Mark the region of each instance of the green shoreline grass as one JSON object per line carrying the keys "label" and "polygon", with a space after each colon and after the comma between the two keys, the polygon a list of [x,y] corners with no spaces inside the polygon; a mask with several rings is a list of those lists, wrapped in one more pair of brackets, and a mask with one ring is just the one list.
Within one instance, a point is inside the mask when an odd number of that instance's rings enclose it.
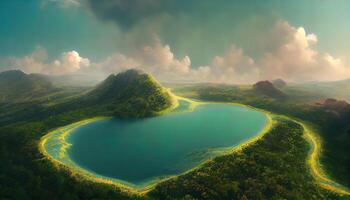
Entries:
{"label": "green shoreline grass", "polygon": [[321,163],[319,161],[320,156],[321,158],[322,148],[322,141],[320,137],[318,135],[316,130],[309,124],[305,122],[298,120],[293,120],[298,123],[303,127],[304,131],[304,137],[309,143],[311,147],[311,148],[308,155],[308,159],[307,161],[310,168],[311,173],[315,179],[316,179],[320,186],[326,189],[341,195],[350,195],[350,190],[344,186],[330,179],[326,172],[325,171],[322,167]]}
{"label": "green shoreline grass", "polygon": [[[255,136],[241,144],[235,147],[226,148],[221,155],[230,154],[241,150],[261,139],[273,127],[275,122],[274,117],[282,117],[297,123],[303,127],[304,131],[304,137],[309,143],[311,147],[308,155],[307,162],[312,175],[321,187],[331,191],[340,195],[350,195],[349,190],[343,186],[329,179],[319,162],[319,158],[321,154],[321,147],[322,142],[315,131],[310,125],[303,121],[286,116],[281,115],[277,115],[268,111],[239,103],[223,102],[216,102],[198,101],[173,95],[173,103],[171,107],[156,114],[161,115],[170,112],[179,106],[179,100],[187,101],[189,105],[186,111],[190,112],[194,110],[196,106],[207,104],[223,104],[240,106],[255,110],[264,113],[268,120],[268,121],[264,128]],[[65,139],[74,128],[95,121],[109,118],[107,117],[97,117],[91,119],[83,120],[60,128],[50,132],[47,135],[43,136],[39,143],[39,148],[41,153],[58,167],[69,171],[72,175],[81,177],[88,180],[100,183],[109,184],[113,185],[124,191],[141,195],[145,194],[151,190],[160,183],[165,181],[182,175],[188,173],[201,167],[206,163],[211,161],[214,157],[204,161],[195,167],[188,170],[180,174],[158,179],[157,178],[147,183],[145,187],[138,188],[131,184],[121,180],[117,179],[100,176],[80,167],[76,164],[70,165],[65,164],[56,159],[46,151],[45,146],[47,139],[57,131],[68,128],[62,136],[63,148],[61,152],[63,156],[67,156],[65,153],[66,149],[69,148],[69,144],[66,143]]]}

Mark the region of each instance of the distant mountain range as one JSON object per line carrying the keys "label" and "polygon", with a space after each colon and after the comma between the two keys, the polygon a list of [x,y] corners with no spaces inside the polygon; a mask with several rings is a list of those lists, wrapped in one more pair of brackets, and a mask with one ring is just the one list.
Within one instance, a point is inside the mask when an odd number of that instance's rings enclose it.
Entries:
{"label": "distant mountain range", "polygon": [[315,82],[301,83],[293,85],[293,87],[299,90],[302,90],[307,92],[316,94],[321,95],[328,98],[335,98],[350,101],[350,79],[346,79],[346,80],[335,81],[325,82]]}
{"label": "distant mountain range", "polygon": [[25,101],[41,94],[47,93],[54,89],[54,88],[50,80],[46,76],[38,74],[26,74],[19,70],[9,70],[11,71],[0,72],[0,102],[18,102]]}

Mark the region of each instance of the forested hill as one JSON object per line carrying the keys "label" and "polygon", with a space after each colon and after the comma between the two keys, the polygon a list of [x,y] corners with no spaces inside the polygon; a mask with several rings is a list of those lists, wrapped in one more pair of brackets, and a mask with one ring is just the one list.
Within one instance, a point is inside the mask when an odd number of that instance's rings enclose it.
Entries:
{"label": "forested hill", "polygon": [[165,109],[172,104],[172,99],[170,93],[164,88],[150,75],[138,70],[132,69],[118,74],[113,74],[111,75],[91,91],[82,97],[82,101],[86,101],[92,104],[111,104],[114,110],[114,115],[121,117],[143,117],[152,115]]}
{"label": "forested hill", "polygon": [[287,95],[282,92],[282,91],[278,89],[269,81],[259,81],[253,85],[253,89],[257,94],[261,94],[269,97],[279,99],[283,99],[287,97]]}

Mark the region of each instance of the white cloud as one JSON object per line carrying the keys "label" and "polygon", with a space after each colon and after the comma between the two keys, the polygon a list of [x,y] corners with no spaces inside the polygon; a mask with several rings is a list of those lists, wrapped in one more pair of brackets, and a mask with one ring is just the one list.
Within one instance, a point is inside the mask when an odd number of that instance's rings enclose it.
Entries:
{"label": "white cloud", "polygon": [[21,58],[14,57],[10,57],[8,60],[9,64],[12,68],[17,68],[22,70],[28,73],[40,73],[46,67],[44,63],[45,63],[48,57],[48,54],[46,50],[42,47],[36,47],[36,49],[29,55],[25,56]]}
{"label": "white cloud", "polygon": [[77,51],[71,51],[62,53],[61,57],[52,61],[48,61],[48,54],[46,50],[42,47],[37,47],[34,52],[29,55],[20,58],[14,57],[9,58],[9,65],[13,68],[20,69],[28,73],[40,73],[54,75],[60,75],[73,73],[77,71],[90,66],[90,62],[89,59],[81,57]]}
{"label": "white cloud", "polygon": [[169,81],[178,81],[180,80],[185,81],[192,80],[194,81],[200,77],[205,76],[209,73],[209,67],[200,67],[196,69],[191,68],[191,61],[188,55],[180,59],[176,58],[174,54],[171,50],[169,45],[163,45],[159,39],[155,39],[153,44],[144,46],[140,48],[136,51],[131,54],[127,55],[119,53],[113,55],[109,57],[103,62],[96,65],[101,69],[109,73],[116,73],[131,68],[136,68],[141,69],[146,72],[150,73],[160,80]]}
{"label": "white cloud", "polygon": [[57,60],[54,60],[52,64],[47,67],[48,73],[53,74],[67,74],[75,72],[90,65],[90,63],[89,59],[81,57],[78,52],[74,51],[69,51],[71,52],[66,52],[62,53],[61,58]]}
{"label": "white cloud", "polygon": [[244,54],[243,49],[239,48],[234,45],[232,45],[229,49],[224,55],[220,56],[215,56],[212,61],[212,64],[210,68],[211,73],[210,78],[211,81],[218,82],[237,83],[248,82],[254,80],[258,77],[258,69],[255,64],[255,61],[250,57]]}
{"label": "white cloud", "polygon": [[312,33],[308,34],[303,27],[294,27],[285,21],[279,21],[271,30],[270,37],[266,38],[270,43],[263,56],[255,60],[244,53],[242,49],[238,48],[234,45],[222,56],[215,56],[210,67],[210,81],[241,83],[253,82],[260,80],[282,78],[289,81],[304,81],[317,80],[326,81],[350,78],[350,70],[343,59],[335,57],[328,53],[323,53],[316,50],[315,46],[318,41],[317,36]]}
{"label": "white cloud", "polygon": [[350,77],[350,71],[339,58],[335,58],[328,53],[322,53],[317,51],[314,47],[318,41],[316,34],[307,34],[303,27],[295,28],[285,21],[279,21],[274,27],[272,36],[270,40],[275,48],[265,54],[263,58],[260,59],[258,63],[261,73],[261,78],[267,79],[271,79],[280,77],[289,80],[303,81],[310,80],[334,80],[348,78]]}

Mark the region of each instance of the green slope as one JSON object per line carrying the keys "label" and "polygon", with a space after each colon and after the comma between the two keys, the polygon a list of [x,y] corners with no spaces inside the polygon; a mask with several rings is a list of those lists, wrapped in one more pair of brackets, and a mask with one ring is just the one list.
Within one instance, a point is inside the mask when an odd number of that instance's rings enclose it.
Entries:
{"label": "green slope", "polygon": [[267,81],[259,81],[253,85],[253,91],[259,94],[265,95],[272,98],[279,99],[283,99],[287,97],[287,95],[285,94],[280,90],[275,87],[271,82]]}
{"label": "green slope", "polygon": [[26,74],[19,70],[9,70],[11,71],[0,72],[0,102],[21,102],[46,93],[53,89],[51,82],[45,77],[41,75],[37,74]]}
{"label": "green slope", "polygon": [[111,75],[105,80],[86,95],[82,97],[82,101],[86,101],[89,104],[110,104],[115,116],[122,117],[142,117],[154,115],[171,106],[172,102],[171,94],[164,88],[150,75],[137,70],[132,69],[115,75]]}

